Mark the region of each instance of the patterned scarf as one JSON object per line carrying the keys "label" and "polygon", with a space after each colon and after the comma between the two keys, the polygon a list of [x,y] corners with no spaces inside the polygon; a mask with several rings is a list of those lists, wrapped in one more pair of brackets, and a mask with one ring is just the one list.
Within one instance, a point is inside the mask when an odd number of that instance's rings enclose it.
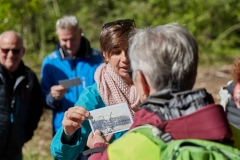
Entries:
{"label": "patterned scarf", "polygon": [[98,86],[98,90],[102,99],[103,99],[104,103],[109,106],[125,102],[127,103],[132,115],[138,110],[138,105],[139,107],[140,102],[138,94],[134,85],[130,85],[125,82],[113,69],[110,64],[101,64],[103,65],[99,66],[95,73],[94,77],[96,82]]}

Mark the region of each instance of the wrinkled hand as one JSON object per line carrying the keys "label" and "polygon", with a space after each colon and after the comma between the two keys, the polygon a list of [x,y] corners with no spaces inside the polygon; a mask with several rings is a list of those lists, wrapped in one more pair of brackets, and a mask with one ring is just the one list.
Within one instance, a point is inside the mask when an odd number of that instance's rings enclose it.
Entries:
{"label": "wrinkled hand", "polygon": [[237,83],[234,88],[234,100],[237,107],[238,108],[240,109],[240,83]]}
{"label": "wrinkled hand", "polygon": [[51,95],[54,99],[58,100],[62,99],[65,94],[66,93],[68,89],[67,89],[60,85],[56,85],[51,87],[51,92],[50,90]]}
{"label": "wrinkled hand", "polygon": [[74,133],[75,131],[81,127],[81,125],[85,119],[89,117],[90,114],[89,113],[87,110],[80,106],[70,107],[65,113],[64,116],[62,123],[64,130],[65,134],[70,135]]}
{"label": "wrinkled hand", "polygon": [[113,135],[113,134],[108,135],[106,136],[102,135],[101,131],[97,130],[95,132],[95,136],[92,131],[88,136],[87,145],[90,149],[93,148],[94,148],[94,144],[97,143],[104,143],[108,144],[111,139]]}

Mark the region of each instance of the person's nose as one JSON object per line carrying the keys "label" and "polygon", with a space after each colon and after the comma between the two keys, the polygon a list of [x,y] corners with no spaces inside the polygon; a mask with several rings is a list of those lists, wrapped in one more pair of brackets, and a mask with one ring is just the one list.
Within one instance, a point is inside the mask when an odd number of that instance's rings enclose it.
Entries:
{"label": "person's nose", "polygon": [[9,50],[8,54],[6,55],[9,57],[13,57],[15,54],[14,55],[13,50]]}
{"label": "person's nose", "polygon": [[126,51],[122,51],[122,55],[121,58],[123,62],[129,62],[129,57],[127,52]]}
{"label": "person's nose", "polygon": [[67,48],[71,48],[72,44],[73,43],[69,40],[66,41],[66,46]]}

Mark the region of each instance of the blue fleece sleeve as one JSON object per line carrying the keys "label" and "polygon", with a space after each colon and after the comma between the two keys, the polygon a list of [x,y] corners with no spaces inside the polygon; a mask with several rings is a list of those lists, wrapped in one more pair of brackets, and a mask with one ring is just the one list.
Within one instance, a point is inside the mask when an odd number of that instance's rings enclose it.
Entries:
{"label": "blue fleece sleeve", "polygon": [[[62,128],[58,130],[58,131],[54,137],[52,142],[51,145],[51,151],[53,156],[57,159],[63,160],[68,159],[74,159],[80,155],[84,150],[87,142],[88,137],[89,133],[90,135],[91,129],[90,125],[87,119],[82,123],[82,127],[78,131],[74,133],[74,137],[71,142],[71,143],[67,144],[63,144],[62,142],[63,130]],[[97,85],[95,82],[93,85],[88,87],[84,89],[75,105],[75,107],[81,106],[82,107],[89,111],[96,109],[101,108],[106,106],[99,94],[97,89]],[[111,139],[110,143],[119,138],[127,131],[123,131],[114,134],[112,139]]]}
{"label": "blue fleece sleeve", "polygon": [[40,75],[41,79],[41,86],[43,101],[48,108],[55,109],[59,108],[61,104],[61,100],[57,100],[52,97],[50,93],[50,89],[53,85],[57,85],[54,82],[54,75],[52,70],[52,66],[51,65],[48,57],[46,57],[43,61]]}
{"label": "blue fleece sleeve", "polygon": [[61,127],[57,132],[54,137],[51,144],[50,149],[52,154],[56,159],[63,160],[71,160],[75,159],[79,156],[80,152],[80,147],[81,139],[77,139],[81,136],[78,134],[82,134],[80,132],[80,130],[76,131],[73,136],[75,136],[74,137],[71,144],[64,144],[62,143],[62,139],[64,132],[63,127]]}
{"label": "blue fleece sleeve", "polygon": [[58,109],[58,107],[59,109],[62,103],[61,100],[57,100],[53,98],[51,94],[50,93],[46,96],[45,100],[46,98],[46,105],[50,108],[54,110]]}
{"label": "blue fleece sleeve", "polygon": [[[82,123],[82,127],[79,130],[74,133],[74,137],[71,142],[71,143],[67,144],[63,144],[62,137],[64,133],[63,132],[63,128],[61,127],[57,132],[52,141],[50,148],[52,155],[57,159],[75,159],[84,151],[86,144],[89,133],[90,135],[91,129],[88,120],[86,120]],[[96,88],[95,84],[84,89],[75,105],[75,107],[80,106],[86,108],[88,111],[99,108],[104,107],[105,105],[100,97]]]}

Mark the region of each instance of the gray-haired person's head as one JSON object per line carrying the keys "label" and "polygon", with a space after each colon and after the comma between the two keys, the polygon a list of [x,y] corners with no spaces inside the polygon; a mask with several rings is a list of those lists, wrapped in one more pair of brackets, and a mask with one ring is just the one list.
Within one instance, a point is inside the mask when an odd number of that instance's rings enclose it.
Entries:
{"label": "gray-haired person's head", "polygon": [[194,37],[188,32],[188,30],[178,25],[172,24],[166,24],[168,25],[163,25],[153,28],[141,29],[137,31],[135,35],[131,38],[130,43],[129,54],[133,71],[138,70],[146,74],[152,83],[153,87],[157,90],[167,89],[165,88],[177,89],[181,91],[192,89],[195,83],[197,73],[198,59],[198,46],[196,42]]}
{"label": "gray-haired person's head", "polygon": [[76,17],[72,15],[66,15],[57,20],[56,25],[56,30],[59,29],[63,29],[76,28],[77,30],[80,29],[79,23]]}

